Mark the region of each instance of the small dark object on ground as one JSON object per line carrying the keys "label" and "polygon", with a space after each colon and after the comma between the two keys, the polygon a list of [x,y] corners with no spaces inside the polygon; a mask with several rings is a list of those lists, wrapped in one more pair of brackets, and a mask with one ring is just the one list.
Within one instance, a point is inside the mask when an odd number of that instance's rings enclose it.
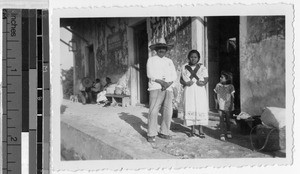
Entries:
{"label": "small dark object on ground", "polygon": [[[237,120],[237,125],[238,123],[241,133],[241,134],[248,135],[249,135],[252,128],[260,124],[262,124],[260,117],[261,116],[256,115],[258,116],[253,116],[250,118],[243,120],[245,119],[241,120]],[[254,132],[252,133],[255,133],[255,129]]]}

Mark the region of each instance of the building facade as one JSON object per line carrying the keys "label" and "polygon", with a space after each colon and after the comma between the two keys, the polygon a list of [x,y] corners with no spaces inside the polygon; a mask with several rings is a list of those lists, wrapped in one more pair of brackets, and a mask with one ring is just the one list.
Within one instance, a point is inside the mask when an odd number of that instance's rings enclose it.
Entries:
{"label": "building facade", "polygon": [[187,62],[187,54],[192,49],[197,49],[201,55],[201,62],[209,69],[209,82],[207,89],[210,110],[214,110],[215,106],[213,95],[213,89],[219,81],[221,71],[226,70],[233,73],[233,83],[236,89],[235,100],[236,113],[243,111],[253,115],[260,115],[262,108],[268,106],[285,107],[285,16],[253,16],[249,17],[230,16],[226,17],[158,17],[136,18],[101,18],[61,19],[61,27],[65,27],[72,32],[73,36],[72,42],[76,44],[76,50],[73,57],[74,63],[74,94],[78,93],[79,81],[82,77],[99,78],[104,85],[106,77],[110,77],[112,81],[126,87],[130,92],[132,105],[141,104],[147,104],[149,99],[147,88],[146,63],[148,58],[155,54],[148,47],[162,37],[169,43],[174,45],[168,52],[166,56],[172,59],[177,70],[178,78],[176,85],[178,93],[176,101],[180,109],[182,88],[179,82],[181,66]]}

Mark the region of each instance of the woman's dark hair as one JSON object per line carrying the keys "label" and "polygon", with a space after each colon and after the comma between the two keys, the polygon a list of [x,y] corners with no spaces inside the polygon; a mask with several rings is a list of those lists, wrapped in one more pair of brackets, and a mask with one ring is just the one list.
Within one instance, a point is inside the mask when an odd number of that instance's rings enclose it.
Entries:
{"label": "woman's dark hair", "polygon": [[226,79],[226,84],[232,84],[232,79],[233,81],[232,74],[233,73],[225,71],[221,71],[221,77],[223,75]]}
{"label": "woman's dark hair", "polygon": [[188,57],[186,58],[190,59],[190,56],[194,53],[196,53],[200,61],[201,56],[200,58],[200,53],[196,50],[192,50],[188,53]]}

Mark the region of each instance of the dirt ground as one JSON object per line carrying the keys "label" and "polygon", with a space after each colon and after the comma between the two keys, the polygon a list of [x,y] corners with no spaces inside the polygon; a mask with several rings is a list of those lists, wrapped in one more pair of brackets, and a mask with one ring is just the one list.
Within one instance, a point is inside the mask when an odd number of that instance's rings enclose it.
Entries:
{"label": "dirt ground", "polygon": [[[233,138],[226,141],[220,141],[219,138],[220,133],[218,129],[218,117],[210,115],[209,125],[204,128],[204,132],[207,136],[202,139],[197,136],[193,137],[189,137],[189,128],[183,126],[181,118],[174,118],[171,126],[172,136],[173,136],[172,140],[167,140],[156,137],[156,143],[148,143],[146,139],[148,108],[140,106],[132,106],[123,108],[118,106],[103,107],[96,104],[89,104],[83,105],[80,103],[74,103],[64,99],[61,109],[61,121],[79,130],[99,139],[111,139],[111,142],[118,142],[113,144],[119,149],[134,153],[139,159],[172,158],[186,159],[201,158],[262,158],[279,157],[278,153],[257,152],[252,150],[249,134],[242,134],[239,125],[232,125]],[[101,129],[102,135],[96,132]]]}

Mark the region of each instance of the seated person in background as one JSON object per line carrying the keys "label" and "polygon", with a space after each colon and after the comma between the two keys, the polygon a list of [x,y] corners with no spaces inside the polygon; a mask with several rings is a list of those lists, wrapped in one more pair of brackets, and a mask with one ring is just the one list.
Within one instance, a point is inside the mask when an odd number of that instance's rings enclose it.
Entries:
{"label": "seated person in background", "polygon": [[106,90],[107,87],[112,84],[111,79],[108,77],[106,77],[106,83],[103,90]]}
{"label": "seated person in background", "polygon": [[97,95],[101,90],[101,86],[100,79],[97,78],[95,83],[91,89],[91,91],[92,101],[90,102],[96,102],[96,99]]}
{"label": "seated person in background", "polygon": [[79,95],[81,99],[82,104],[86,104],[88,96],[87,91],[86,93],[86,89],[83,85],[80,79],[79,84],[79,91],[80,91]]}
{"label": "seated person in background", "polygon": [[106,77],[106,83],[103,89],[100,93],[97,94],[97,104],[102,104],[100,103],[108,104],[109,102],[106,97],[107,89],[112,83],[110,78],[108,77]]}

